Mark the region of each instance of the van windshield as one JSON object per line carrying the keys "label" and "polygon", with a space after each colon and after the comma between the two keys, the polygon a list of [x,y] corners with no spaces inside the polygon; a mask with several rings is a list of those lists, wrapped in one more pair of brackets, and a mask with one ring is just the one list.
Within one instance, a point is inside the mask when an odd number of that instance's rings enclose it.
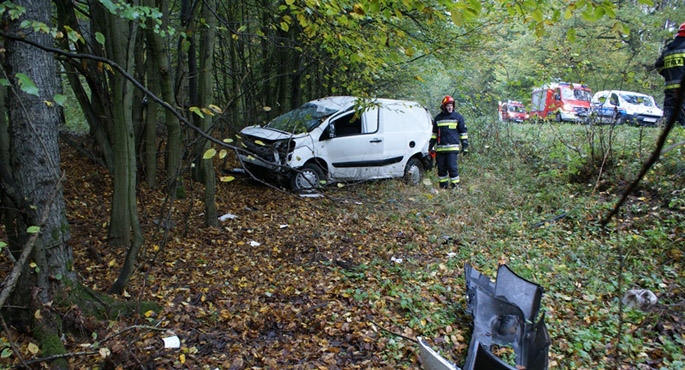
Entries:
{"label": "van windshield", "polygon": [[265,127],[294,134],[299,134],[309,132],[320,124],[327,117],[338,111],[337,109],[333,109],[309,102],[296,109],[277,117],[267,124]]}
{"label": "van windshield", "polygon": [[589,91],[578,89],[567,89],[561,88],[562,96],[562,100],[570,100],[591,101],[591,95]]}
{"label": "van windshield", "polygon": [[653,107],[654,105],[652,101],[649,97],[641,95],[625,94],[621,94],[621,98],[627,102],[627,103],[635,105],[642,105],[648,107]]}

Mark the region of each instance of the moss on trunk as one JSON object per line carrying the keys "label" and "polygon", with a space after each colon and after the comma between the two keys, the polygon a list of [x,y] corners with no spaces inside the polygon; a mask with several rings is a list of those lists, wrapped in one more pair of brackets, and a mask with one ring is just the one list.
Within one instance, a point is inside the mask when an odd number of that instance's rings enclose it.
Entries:
{"label": "moss on trunk", "polygon": [[[60,338],[60,333],[56,330],[57,324],[49,324],[45,321],[44,321],[34,326],[33,331],[33,337],[39,341],[41,350],[41,357],[49,357],[57,355],[61,355],[66,353],[66,349]],[[66,358],[57,358],[50,362],[50,369],[69,369],[70,367]]]}

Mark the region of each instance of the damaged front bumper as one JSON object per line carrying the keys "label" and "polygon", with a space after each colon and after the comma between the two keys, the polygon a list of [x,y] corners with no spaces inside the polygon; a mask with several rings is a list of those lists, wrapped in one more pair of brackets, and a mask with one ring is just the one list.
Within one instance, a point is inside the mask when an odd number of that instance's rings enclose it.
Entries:
{"label": "damaged front bumper", "polygon": [[[500,265],[494,282],[474,269],[470,264],[465,264],[465,271],[467,306],[467,312],[473,316],[473,331],[467,356],[463,370],[514,370],[523,368],[527,370],[548,370],[548,352],[551,341],[544,320],[544,313],[538,318],[544,287],[520,277],[505,265]],[[421,360],[425,370],[456,370],[460,368],[446,360],[428,346],[426,342],[418,337]],[[510,346],[516,354],[516,367],[512,367],[490,351],[493,345]]]}

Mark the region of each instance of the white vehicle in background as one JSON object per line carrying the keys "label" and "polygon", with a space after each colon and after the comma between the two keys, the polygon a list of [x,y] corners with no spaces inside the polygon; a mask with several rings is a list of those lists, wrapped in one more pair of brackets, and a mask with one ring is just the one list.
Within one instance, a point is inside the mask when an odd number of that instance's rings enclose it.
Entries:
{"label": "white vehicle in background", "polygon": [[430,169],[433,164],[428,148],[432,132],[432,118],[429,112],[417,102],[386,99],[360,99],[348,96],[334,96],[311,101],[294,110],[277,117],[264,126],[246,126],[240,133],[244,150],[239,153],[239,158],[245,169],[255,176],[263,178],[273,178],[282,182],[289,182],[290,188],[295,192],[309,191],[332,182],[372,180],[386,178],[403,178],[409,183],[418,184],[423,178],[426,169]]}
{"label": "white vehicle in background", "polygon": [[615,118],[617,124],[625,123],[643,126],[656,125],[660,124],[663,116],[663,111],[657,105],[653,97],[649,95],[636,92],[615,90],[606,90],[595,93],[591,101],[593,106],[598,108],[597,112],[618,112]]}

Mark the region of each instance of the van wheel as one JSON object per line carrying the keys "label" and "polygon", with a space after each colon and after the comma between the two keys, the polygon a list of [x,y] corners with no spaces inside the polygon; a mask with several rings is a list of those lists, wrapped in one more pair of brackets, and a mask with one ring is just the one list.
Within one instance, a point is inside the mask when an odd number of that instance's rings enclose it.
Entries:
{"label": "van wheel", "polygon": [[562,118],[561,113],[557,112],[555,118],[555,119],[557,123],[561,123],[562,122]]}
{"label": "van wheel", "polygon": [[404,175],[404,179],[408,184],[415,185],[419,184],[423,180],[424,174],[424,168],[422,164],[419,159],[415,158],[410,158],[405,168]]}
{"label": "van wheel", "polygon": [[324,178],[323,170],[317,165],[312,163],[307,163],[298,170],[294,170],[293,174],[291,177],[291,189],[296,192],[308,192],[321,187],[321,183]]}

